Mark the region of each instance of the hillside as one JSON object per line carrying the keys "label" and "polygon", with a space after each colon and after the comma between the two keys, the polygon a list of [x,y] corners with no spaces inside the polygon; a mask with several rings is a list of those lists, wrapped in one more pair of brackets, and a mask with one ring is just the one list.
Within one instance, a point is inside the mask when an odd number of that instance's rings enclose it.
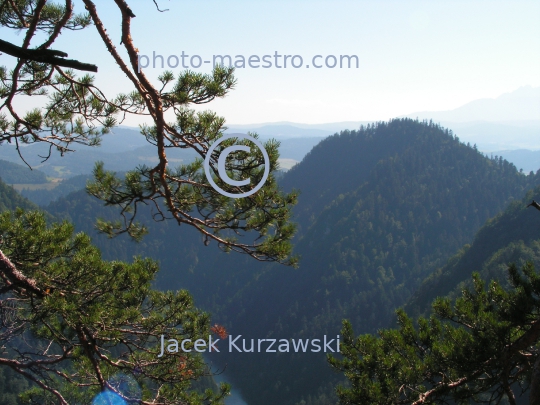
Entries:
{"label": "hillside", "polygon": [[0,212],[7,210],[14,210],[19,207],[25,209],[36,209],[37,206],[22,196],[15,190],[10,186],[4,183],[0,177]]}
{"label": "hillside", "polygon": [[[42,157],[48,154],[47,146],[39,143],[28,145],[22,148],[22,154],[24,158],[32,167],[34,171],[29,170],[25,165],[24,170],[31,173],[35,173],[34,180],[27,183],[43,183],[47,181],[46,176],[65,179],[83,175],[90,175],[96,161],[104,161],[106,169],[119,172],[130,170],[141,164],[150,164],[158,162],[155,147],[149,144],[139,131],[133,128],[121,128],[115,128],[114,133],[103,136],[100,147],[93,147],[77,145],[75,152],[63,155],[52,154],[45,162]],[[280,167],[287,170],[303,158],[322,138],[319,133],[314,136],[282,139],[280,147]],[[0,177],[9,174],[8,184],[23,183],[18,177],[20,172],[19,166],[24,164],[14,146],[7,144],[0,148]],[[168,153],[169,163],[173,165],[194,160],[197,155],[190,149],[171,149]],[[30,175],[23,173],[22,177],[30,180]],[[273,136],[261,136],[262,139],[269,139]],[[326,137],[330,132],[325,132],[321,132]]]}
{"label": "hillside", "polygon": [[39,206],[45,206],[61,197],[65,196],[72,192],[81,190],[85,188],[87,180],[92,176],[89,175],[80,175],[65,179],[59,182],[53,183],[55,187],[51,189],[41,188],[31,189],[27,187],[23,187],[20,191],[21,195],[27,198]]}
{"label": "hillside", "polygon": [[478,271],[484,280],[496,279],[507,285],[506,270],[509,263],[515,263],[521,266],[527,261],[534,262],[536,269],[540,268],[540,212],[532,207],[526,207],[533,199],[540,200],[540,185],[533,190],[529,191],[523,199],[511,203],[506,210],[488,221],[479,231],[471,244],[466,245],[442,267],[428,277],[406,305],[408,312],[415,316],[426,311],[437,296],[457,296],[465,284],[470,284],[470,276],[473,271]]}
{"label": "hillside", "polygon": [[31,170],[26,166],[22,166],[18,164],[3,160],[0,159],[0,177],[4,183],[9,184],[36,184],[45,183],[48,181],[45,173],[41,172],[37,170]]}

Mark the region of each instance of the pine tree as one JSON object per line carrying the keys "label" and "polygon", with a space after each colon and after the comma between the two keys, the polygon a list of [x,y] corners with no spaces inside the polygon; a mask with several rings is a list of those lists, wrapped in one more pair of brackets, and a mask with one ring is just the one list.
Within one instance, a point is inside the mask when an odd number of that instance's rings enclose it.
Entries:
{"label": "pine tree", "polygon": [[[151,122],[141,128],[141,134],[156,149],[157,165],[136,167],[121,179],[98,162],[88,191],[105,203],[120,208],[119,221],[97,221],[97,227],[110,236],[127,233],[138,241],[147,231],[136,219],[140,205],[152,205],[156,221],[170,220],[198,229],[207,245],[213,239],[222,250],[239,252],[260,260],[295,265],[291,242],[296,227],[289,221],[291,208],[296,202],[297,193],[281,193],[274,176],[278,168],[278,141],[268,141],[262,146],[268,156],[249,139],[223,139],[225,120],[210,111],[196,112],[191,107],[224,97],[235,87],[234,69],[216,65],[210,74],[163,72],[156,84],[152,83],[141,68],[131,26],[135,15],[131,7],[145,7],[143,3],[114,0],[120,14],[121,38],[111,38],[100,16],[114,4],[97,5],[91,0],[82,0],[85,10],[76,15],[73,0],[65,0],[58,4],[48,0],[0,0],[0,28],[23,32],[20,45],[0,39],[0,52],[14,57],[12,67],[0,66],[0,143],[13,143],[25,163],[24,144],[42,143],[49,146],[48,158],[53,153],[72,153],[77,144],[98,146],[101,138],[130,114],[147,116]],[[227,386],[217,394],[188,392],[189,382],[207,374],[198,356],[172,355],[157,362],[154,346],[158,334],[166,334],[172,339],[205,337],[208,332],[208,317],[195,309],[187,292],[159,293],[149,288],[158,267],[149,260],[137,259],[131,264],[102,261],[98,252],[84,235],[71,236],[72,230],[69,224],[56,224],[47,230],[42,215],[19,212],[1,215],[2,239],[0,245],[1,365],[7,366],[34,382],[36,388],[25,396],[32,403],[86,403],[99,391],[104,395],[118,386],[142,386],[143,403],[217,403],[227,393]],[[99,67],[91,63],[68,59],[66,52],[53,48],[58,38],[72,31],[94,27],[117,67],[129,80],[132,88],[124,94],[112,96],[95,85],[95,77],[89,74],[77,75],[76,70],[97,72]],[[228,154],[223,169],[233,179],[251,179],[251,184],[238,186],[220,179],[218,163],[221,153],[235,142],[251,149]],[[171,167],[166,153],[172,148],[193,149],[199,158],[192,163]],[[257,192],[243,198],[229,198],[212,187],[211,180],[227,193],[236,194],[249,192],[266,177],[266,182]],[[26,111],[24,100],[29,96],[44,106]],[[111,380],[118,370],[132,377],[128,382]],[[202,168],[206,156],[209,164],[209,179]],[[175,122],[165,120],[166,112],[174,112]],[[127,54],[126,59],[116,46],[122,46]]]}
{"label": "pine tree", "polygon": [[[83,0],[85,12],[74,14],[74,4],[67,0],[61,6],[48,0],[0,0],[0,26],[4,29],[23,30],[25,34],[20,46],[4,41],[0,41],[0,51],[18,58],[10,71],[0,66],[0,144],[6,141],[14,144],[24,160],[21,144],[44,143],[49,145],[49,155],[55,150],[62,154],[72,152],[75,144],[98,145],[102,135],[107,133],[127,115],[146,115],[151,122],[141,128],[141,134],[156,150],[157,163],[154,167],[143,166],[135,168],[122,179],[96,162],[93,182],[87,190],[107,204],[119,206],[122,221],[98,221],[99,228],[111,236],[126,232],[138,240],[145,234],[145,228],[136,221],[138,209],[143,205],[152,205],[157,221],[170,220],[196,228],[207,242],[214,240],[222,250],[247,254],[259,260],[295,264],[297,259],[291,256],[291,240],[295,228],[289,221],[291,208],[296,202],[296,193],[283,194],[278,188],[274,175],[278,169],[278,141],[269,141],[264,144],[268,157],[248,139],[228,139],[218,144],[223,136],[225,120],[211,111],[195,112],[190,106],[204,104],[226,96],[236,83],[233,68],[216,65],[210,75],[186,71],[175,75],[169,70],[160,75],[157,83],[153,84],[139,65],[138,51],[131,28],[135,18],[133,7],[141,8],[152,4],[134,3],[131,7],[123,0],[114,1],[120,13],[121,38],[113,38],[109,35],[95,3],[90,0]],[[95,85],[95,78],[89,74],[79,77],[73,69],[97,71],[97,66],[65,59],[66,53],[51,48],[60,35],[69,35],[70,30],[88,29],[93,26],[121,73],[128,77],[132,90],[113,97]],[[218,159],[223,151],[234,143],[249,147],[251,152],[239,151],[227,155],[224,169],[233,180],[251,179],[248,185],[232,185],[219,177]],[[168,151],[175,148],[194,150],[199,158],[194,162],[171,168],[167,155]],[[240,194],[249,192],[268,175],[263,187],[253,194],[242,198],[229,198],[213,188],[203,169],[203,161],[209,153],[209,174],[217,186],[227,193]],[[24,111],[20,107],[28,96],[46,101],[45,107]],[[174,113],[175,122],[168,122],[165,117],[168,112]],[[128,57],[123,57],[117,46],[122,46]],[[112,4],[101,5],[105,13]],[[242,238],[252,231],[255,235]]]}
{"label": "pine tree", "polygon": [[465,404],[472,400],[477,403],[500,403],[505,399],[511,404],[529,388],[530,405],[540,405],[539,389],[540,385],[540,276],[531,264],[527,264],[519,271],[515,265],[509,266],[509,277],[513,289],[506,291],[493,280],[486,289],[485,283],[477,274],[473,275],[473,290],[463,290],[463,295],[453,304],[447,298],[438,298],[433,305],[434,314],[428,319],[420,317],[417,328],[402,309],[397,312],[399,328],[379,331],[379,336],[365,335],[355,338],[351,324],[344,320],[342,352],[343,359],[329,358],[330,365],[345,373],[351,387],[338,387],[338,393],[341,404],[429,404],[452,403]]}
{"label": "pine tree", "polygon": [[36,211],[25,212],[19,209],[14,213],[8,211],[0,214],[0,275],[0,365],[20,374],[33,383],[33,388],[23,394],[23,399],[33,404],[54,404],[91,403],[93,398],[120,397],[127,403],[154,404],[193,404],[220,403],[230,390],[224,384],[217,393],[210,389],[201,394],[190,389],[192,382],[212,374],[199,354],[195,353],[192,342],[186,346],[192,352],[174,351],[161,356],[161,335],[180,342],[185,339],[210,341],[209,316],[195,308],[188,291],[158,292],[150,287],[158,268],[156,263],[148,259],[135,258],[133,263],[103,261],[97,248],[91,245],[89,237],[83,233],[73,234],[73,226],[66,222],[46,226],[44,215]]}

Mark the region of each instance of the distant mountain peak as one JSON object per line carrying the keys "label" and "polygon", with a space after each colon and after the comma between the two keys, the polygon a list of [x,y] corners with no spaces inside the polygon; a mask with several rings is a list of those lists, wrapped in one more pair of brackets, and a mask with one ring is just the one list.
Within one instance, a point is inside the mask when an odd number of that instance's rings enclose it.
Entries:
{"label": "distant mountain peak", "polygon": [[540,120],[540,87],[527,86],[523,86],[511,92],[505,93],[495,98],[484,98],[472,101],[450,111],[426,111],[418,112],[406,115],[406,117],[425,119],[432,119],[436,121],[448,123],[453,122],[487,121],[492,122],[515,121],[535,121]]}

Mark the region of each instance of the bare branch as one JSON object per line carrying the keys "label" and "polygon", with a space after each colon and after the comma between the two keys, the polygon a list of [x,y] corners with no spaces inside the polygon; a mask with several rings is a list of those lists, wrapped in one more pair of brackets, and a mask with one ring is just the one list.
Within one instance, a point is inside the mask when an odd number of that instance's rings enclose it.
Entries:
{"label": "bare branch", "polygon": [[22,48],[3,40],[0,40],[0,52],[4,52],[10,55],[18,58],[22,60],[28,60],[59,66],[76,69],[77,70],[97,72],[99,68],[95,65],[81,62],[71,59],[63,59],[69,55],[62,51],[47,49],[26,49]]}

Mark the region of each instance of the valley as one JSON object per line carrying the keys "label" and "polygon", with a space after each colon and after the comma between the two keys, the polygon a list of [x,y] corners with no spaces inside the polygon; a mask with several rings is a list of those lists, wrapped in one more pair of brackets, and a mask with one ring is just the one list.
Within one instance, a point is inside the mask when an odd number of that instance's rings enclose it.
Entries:
{"label": "valley", "polygon": [[[294,220],[298,225],[294,251],[301,256],[300,267],[295,269],[273,264],[255,263],[238,255],[221,253],[212,243],[205,247],[192,229],[179,228],[170,222],[156,223],[151,220],[149,211],[142,215],[151,233],[138,245],[123,237],[107,240],[93,229],[93,217],[114,218],[114,209],[104,207],[81,189],[89,176],[84,175],[65,180],[59,184],[65,191],[44,204],[51,215],[74,222],[77,229],[90,233],[106,258],[129,260],[135,254],[159,259],[161,269],[155,284],[160,289],[189,289],[200,307],[211,312],[214,321],[225,326],[229,334],[269,338],[288,336],[292,339],[308,339],[314,336],[340,334],[341,319],[350,319],[357,333],[371,333],[394,324],[394,309],[404,305],[415,314],[424,313],[437,295],[455,294],[452,289],[467,278],[472,270],[488,266],[494,278],[503,270],[501,266],[493,268],[488,259],[461,265],[462,270],[454,270],[445,263],[465,245],[479,238],[475,233],[494,234],[481,226],[511,205],[522,211],[524,195],[540,183],[540,172],[527,175],[502,158],[486,157],[475,148],[463,144],[449,130],[433,124],[397,118],[387,123],[372,124],[325,138],[304,155],[301,162],[283,174],[280,183],[285,190],[301,189],[300,202],[294,210]],[[314,353],[269,355],[255,352],[250,357],[236,353],[209,354],[213,363],[227,367],[227,373],[247,403],[296,405],[304,402],[311,405],[331,403],[334,387],[340,380],[327,365],[325,356]],[[293,138],[281,144],[295,153],[287,155],[296,157],[316,139]],[[536,263],[539,236],[531,226],[528,241],[519,252],[531,251],[530,258]],[[497,244],[489,243],[491,254],[518,239],[509,238]],[[25,195],[47,191],[26,189]],[[534,220],[530,211],[525,211],[528,221]]]}

